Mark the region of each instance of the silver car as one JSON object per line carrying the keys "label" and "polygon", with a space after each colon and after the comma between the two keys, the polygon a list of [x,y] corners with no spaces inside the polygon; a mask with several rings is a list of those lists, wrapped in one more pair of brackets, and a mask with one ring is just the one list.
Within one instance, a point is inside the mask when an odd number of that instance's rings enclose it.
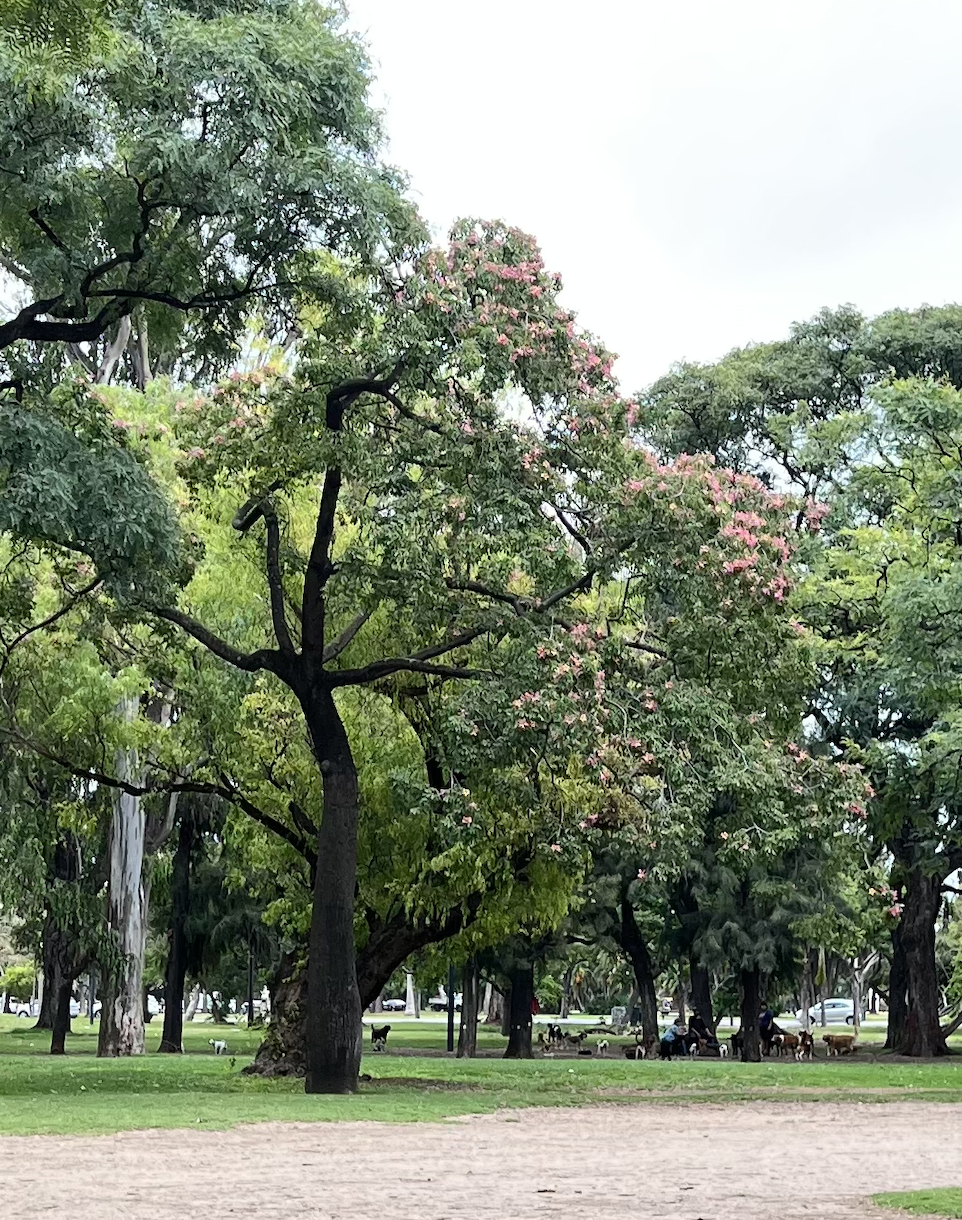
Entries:
{"label": "silver car", "polygon": [[[832,998],[824,1001],[824,1007],[825,1019],[827,1023],[845,1023],[850,1025],[854,1024],[854,1016],[855,1010],[853,1000],[844,998]],[[811,1007],[808,1011],[809,1020],[814,1023],[820,1023],[822,1018],[822,1002]],[[795,1014],[796,1018],[800,1023],[804,1023],[805,1015],[804,1010],[800,1010]]]}

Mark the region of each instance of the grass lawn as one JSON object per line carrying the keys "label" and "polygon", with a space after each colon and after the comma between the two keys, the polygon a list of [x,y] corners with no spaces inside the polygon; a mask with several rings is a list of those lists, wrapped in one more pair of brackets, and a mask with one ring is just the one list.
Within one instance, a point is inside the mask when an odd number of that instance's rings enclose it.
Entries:
{"label": "grass lawn", "polygon": [[874,1195],[872,1201],[879,1206],[899,1209],[906,1214],[945,1217],[954,1220],[962,1219],[962,1188],[944,1188],[907,1192],[900,1192]]}
{"label": "grass lawn", "polygon": [[[397,1122],[433,1120],[509,1107],[576,1105],[609,1102],[852,1100],[871,1102],[912,1099],[962,1102],[962,1057],[930,1063],[837,1059],[804,1063],[769,1061],[754,1066],[728,1061],[634,1062],[623,1058],[537,1058],[527,1063],[490,1058],[462,1060],[440,1056],[445,1040],[444,1022],[385,1017],[392,1026],[389,1054],[365,1054],[362,1071],[374,1077],[350,1097],[305,1096],[300,1080],[268,1081],[239,1075],[260,1040],[260,1030],[197,1023],[186,1026],[184,1056],[156,1055],[162,1027],[156,1018],[147,1028],[148,1055],[137,1059],[99,1060],[95,1057],[97,1028],[78,1018],[63,1057],[48,1056],[49,1036],[32,1030],[26,1020],[0,1016],[0,1134],[59,1133],[102,1133],[141,1128],[202,1125],[222,1129],[241,1122],[376,1119]],[[498,1032],[480,1029],[479,1048],[493,1054],[505,1045]],[[211,1036],[227,1038],[228,1056],[214,1057],[207,1042]]]}

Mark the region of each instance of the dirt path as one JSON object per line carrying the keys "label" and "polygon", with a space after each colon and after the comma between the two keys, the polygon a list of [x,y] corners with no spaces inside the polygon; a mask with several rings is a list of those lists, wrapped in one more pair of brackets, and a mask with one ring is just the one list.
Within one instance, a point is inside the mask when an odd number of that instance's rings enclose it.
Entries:
{"label": "dirt path", "polygon": [[534,1110],[433,1124],[395,1126],[370,1123],[267,1124],[223,1132],[153,1131],[92,1138],[0,1137],[0,1186],[6,1215],[81,1217],[85,1220],[163,1220],[236,1215],[258,1220],[467,1220],[490,1215],[508,1220],[563,1216],[565,1220],[636,1220],[669,1216],[674,1220],[866,1220],[865,1197],[871,1192],[962,1184],[962,1108],[947,1104],[905,1103],[855,1105],[758,1103],[741,1105],[608,1106],[578,1110]]}

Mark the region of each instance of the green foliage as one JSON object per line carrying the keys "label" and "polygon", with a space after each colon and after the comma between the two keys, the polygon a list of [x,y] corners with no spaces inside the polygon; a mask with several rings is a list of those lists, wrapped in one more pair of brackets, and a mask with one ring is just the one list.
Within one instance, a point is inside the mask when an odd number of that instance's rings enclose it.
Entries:
{"label": "green foliage", "polygon": [[[134,309],[151,338],[154,360],[192,352],[195,360],[224,361],[254,298],[266,315],[287,317],[293,286],[313,277],[299,259],[308,245],[367,263],[419,232],[399,194],[397,178],[377,164],[378,126],[366,100],[369,70],[363,50],[331,9],[287,2],[121,6],[111,12],[111,37],[87,44],[73,72],[52,72],[45,58],[18,55],[6,40],[0,41],[0,72],[4,93],[0,250],[6,267],[31,294],[32,302],[0,329],[3,346],[20,338],[48,341],[95,341]],[[60,2],[52,7],[52,20],[76,24],[79,15]],[[193,312],[205,316],[203,325],[192,326]]]}
{"label": "green foliage", "polygon": [[14,964],[6,967],[0,975],[0,989],[7,993],[11,999],[20,1002],[28,1002],[33,994],[36,981],[36,974],[35,967],[31,964]]}

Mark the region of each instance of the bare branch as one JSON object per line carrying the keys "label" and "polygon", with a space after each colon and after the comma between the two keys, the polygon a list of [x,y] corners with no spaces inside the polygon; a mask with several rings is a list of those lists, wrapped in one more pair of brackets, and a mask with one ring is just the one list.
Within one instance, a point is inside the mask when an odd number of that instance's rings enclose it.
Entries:
{"label": "bare branch", "polygon": [[329,676],[329,683],[332,688],[364,684],[377,681],[399,672],[407,672],[452,679],[474,679],[493,676],[490,671],[439,665],[418,661],[413,658],[392,658],[370,664],[359,669],[337,671]]}
{"label": "bare branch", "polygon": [[293,656],[296,651],[286,619],[283,578],[280,565],[280,536],[278,519],[275,510],[269,500],[265,500],[262,506],[262,513],[265,522],[267,538],[266,569],[270,593],[272,621],[276,638],[282,652]]}
{"label": "bare branch", "polygon": [[347,648],[371,616],[370,609],[358,612],[337,638],[325,647],[322,660],[326,663],[336,658]]}
{"label": "bare branch", "polygon": [[237,668],[246,672],[256,672],[264,669],[277,673],[281,654],[273,650],[262,649],[248,654],[240,651],[220,638],[196,620],[172,607],[148,606],[148,610],[159,617],[176,624],[215,655]]}

